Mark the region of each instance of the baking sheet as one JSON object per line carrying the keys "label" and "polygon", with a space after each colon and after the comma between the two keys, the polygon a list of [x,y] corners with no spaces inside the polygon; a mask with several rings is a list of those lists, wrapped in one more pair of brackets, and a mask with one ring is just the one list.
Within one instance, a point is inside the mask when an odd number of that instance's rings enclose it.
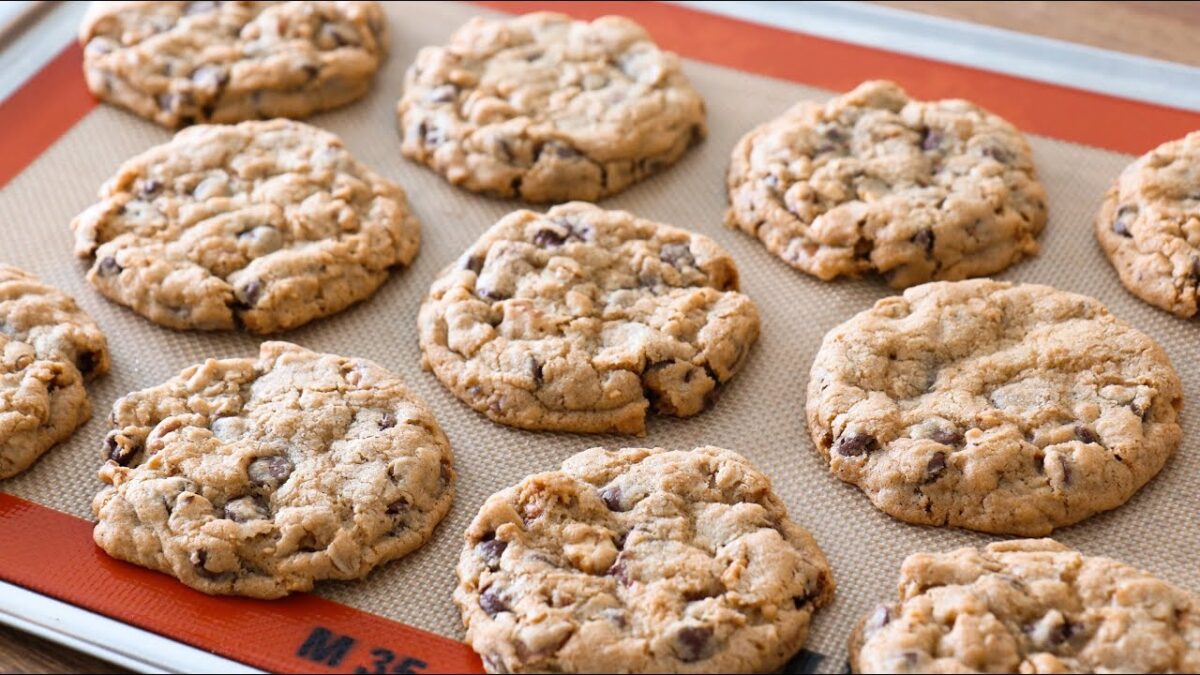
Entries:
{"label": "baking sheet", "polygon": [[[435,274],[505,213],[523,205],[464,193],[400,156],[393,115],[405,69],[421,45],[443,43],[457,26],[485,9],[455,4],[386,3],[392,23],[392,53],[367,99],[309,121],[339,134],[360,160],[403,185],[423,226],[423,247],[412,268],[398,272],[374,297],[344,313],[278,336],[313,349],[369,358],[399,373],[430,404],[453,444],[460,478],[454,508],[426,547],[359,582],[321,584],[318,595],[449,637],[462,638],[458,612],[450,600],[462,532],[486,497],[532,473],[556,467],[566,457],[592,446],[652,445],[682,449],[710,443],[742,452],[771,478],[795,520],[811,531],[828,556],[838,585],[836,602],[816,615],[808,648],[825,656],[820,669],[839,672],[845,660],[845,640],[853,623],[877,602],[894,596],[899,563],[911,552],[981,544],[998,538],[963,531],[909,526],[881,514],[858,490],[835,479],[812,446],[803,419],[804,390],[811,361],[826,331],[892,291],[873,281],[823,283],[788,268],[753,239],[721,226],[725,204],[724,174],[731,148],[744,132],[801,99],[825,100],[830,92],[690,61],[684,68],[709,104],[710,137],[669,170],[601,204],[704,233],[728,248],[742,271],[743,290],[760,305],[764,332],[743,370],[726,388],[714,409],[688,420],[651,418],[645,438],[525,432],[496,425],[461,404],[419,365],[415,313]],[[158,384],[204,358],[256,355],[259,338],[244,334],[175,333],[99,297],[84,281],[85,264],[71,257],[70,218],[95,201],[95,192],[123,160],[171,137],[168,131],[107,105],[93,110],[0,193],[0,260],[21,266],[73,295],[106,331],[113,354],[113,372],[89,388],[95,411],[92,421],[26,473],[0,485],[5,492],[88,519],[110,406],[123,393]],[[1091,220],[1109,184],[1132,157],[1046,138],[1030,137],[1038,168],[1049,195],[1050,221],[1042,238],[1042,255],[1008,270],[998,278],[1042,283],[1099,297],[1114,313],[1161,341],[1183,377],[1186,395],[1200,390],[1196,340],[1200,327],[1144,305],[1122,288],[1091,234]],[[1200,466],[1191,439],[1197,424],[1190,397],[1185,402],[1183,445],[1161,474],[1124,507],[1058,532],[1056,538],[1088,553],[1117,557],[1191,589],[1200,588],[1200,571],[1194,564],[1200,533],[1195,525]]]}

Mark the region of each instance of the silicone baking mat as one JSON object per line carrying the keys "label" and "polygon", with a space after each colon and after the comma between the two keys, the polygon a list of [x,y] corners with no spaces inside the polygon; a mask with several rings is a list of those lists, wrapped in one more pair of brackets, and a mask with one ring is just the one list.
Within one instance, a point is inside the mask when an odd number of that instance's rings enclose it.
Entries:
{"label": "silicone baking mat", "polygon": [[[1090,222],[1107,187],[1133,156],[1200,125],[1199,115],[788,32],[667,5],[626,2],[553,5],[583,18],[618,12],[642,21],[663,45],[690,57],[685,70],[709,104],[710,137],[673,167],[602,204],[705,233],[730,250],[742,270],[743,289],[760,307],[764,333],[741,374],[728,385],[715,408],[691,420],[651,419],[645,438],[524,432],[495,425],[460,403],[420,367],[415,324],[417,308],[435,274],[503,214],[522,205],[461,192],[401,156],[393,117],[405,69],[421,45],[441,44],[464,20],[494,10],[476,5],[389,3],[393,51],[368,98],[310,121],[340,135],[357,158],[405,186],[423,226],[423,248],[412,268],[398,272],[374,297],[343,313],[280,336],[316,350],[366,357],[400,373],[431,406],[452,443],[460,476],[454,508],[425,548],[354,583],[321,583],[315,593],[273,603],[203,596],[165,576],[108,559],[91,543],[89,522],[108,410],[119,395],[159,383],[204,358],[254,355],[260,339],[244,334],[179,333],[163,329],[100,297],[84,281],[85,265],[71,256],[70,219],[93,202],[97,190],[123,160],[171,137],[168,131],[90,98],[84,89],[78,46],[71,47],[0,108],[7,149],[0,156],[0,257],[71,293],[106,331],[113,354],[113,371],[90,387],[95,418],[25,474],[0,484],[0,579],[253,666],[276,671],[423,672],[479,669],[478,659],[462,644],[459,614],[450,600],[462,531],[487,496],[590,446],[648,445],[684,449],[707,443],[738,450],[770,476],[795,520],[811,531],[831,561],[838,587],[836,602],[816,615],[807,649],[791,666],[796,670],[840,671],[845,665],[845,641],[853,623],[877,602],[894,596],[899,564],[908,553],[984,543],[995,538],[963,531],[905,525],[878,512],[856,488],[836,481],[810,443],[802,412],[809,366],[824,332],[891,292],[875,281],[823,283],[790,269],[746,235],[722,227],[729,150],[744,132],[801,99],[822,100],[869,77],[892,77],[921,98],[959,96],[979,101],[1028,131],[1052,212],[1040,255],[1003,273],[999,278],[1042,283],[1099,297],[1112,311],[1162,342],[1185,381],[1184,444],[1158,477],[1123,507],[1057,533],[1058,539],[1083,551],[1122,559],[1196,591],[1200,589],[1198,507],[1200,484],[1195,394],[1200,391],[1199,326],[1144,305],[1124,290],[1093,239]],[[554,3],[509,3],[500,8],[511,13],[545,8]]]}

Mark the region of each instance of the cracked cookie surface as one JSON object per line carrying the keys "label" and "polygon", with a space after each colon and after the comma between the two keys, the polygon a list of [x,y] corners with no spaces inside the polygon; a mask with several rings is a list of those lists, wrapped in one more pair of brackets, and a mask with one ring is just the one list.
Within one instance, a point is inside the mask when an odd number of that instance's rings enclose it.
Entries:
{"label": "cracked cookie surface", "polygon": [[1131,292],[1150,304],[1185,318],[1195,317],[1200,311],[1200,132],[1194,132],[1182,139],[1167,142],[1141,157],[1124,170],[1114,186],[1109,191],[1095,221],[1096,236],[1123,283]]}
{"label": "cracked cookie surface", "polygon": [[127,161],[100,190],[100,200],[73,220],[76,255],[93,260],[87,278],[100,293],[159,324],[174,329],[220,330],[242,325],[256,333],[280,332],[337,312],[373,294],[394,267],[410,264],[419,249],[420,225],[410,211],[403,189],[356,161],[337,136],[302,123],[282,119],[233,125],[201,125],[182,130],[170,141]]}
{"label": "cracked cookie surface", "polygon": [[288,343],[265,342],[258,358],[211,360],[189,368],[163,385],[127,395],[115,404],[100,479],[109,485],[94,498],[95,542],[114,557],[166,573],[205,593],[271,598],[309,589],[320,579],[359,579],[378,566],[407,554],[424,544],[451,505],[454,477],[451,447],[433,416],[396,375],[369,361],[313,352]]}
{"label": "cracked cookie surface", "polygon": [[839,479],[859,486],[879,509],[909,523],[957,526],[986,532],[1037,536],[1123,504],[1161,469],[1180,443],[1181,382],[1162,348],[1147,336],[1112,316],[1098,300],[1038,285],[974,280],[925,284],[881,301],[828,333],[813,363],[806,407],[811,438]]}
{"label": "cracked cookie surface", "polygon": [[79,39],[84,48],[84,71],[89,88],[95,96],[170,128],[197,123],[232,123],[251,119],[306,116],[349,103],[366,94],[387,49],[387,24],[378,2],[288,2],[93,2],[81,26]]}
{"label": "cracked cookie surface", "polygon": [[644,433],[647,410],[682,417],[698,414],[714,401],[720,386],[735,376],[759,333],[759,315],[751,299],[738,292],[738,272],[730,256],[708,237],[579,202],[556,206],[544,214],[524,210],[511,213],[491,228],[434,282],[418,317],[423,362],[457,397],[496,422],[521,428],[586,432]]}
{"label": "cracked cookie surface", "polygon": [[452,183],[472,191],[535,202],[592,201],[611,195],[677,161],[689,147],[706,136],[705,105],[682,72],[678,56],[659,50],[642,27],[624,17],[606,16],[591,22],[575,21],[562,14],[536,13],[509,19],[474,18],[457,31],[445,47],[425,47],[406,75],[405,92],[396,109],[404,156],[432,167]]}
{"label": "cracked cookie surface", "polygon": [[488,499],[468,529],[457,569],[460,582],[454,596],[467,631],[467,642],[480,653],[488,672],[773,672],[804,645],[813,613],[833,600],[834,582],[823,554],[808,532],[788,519],[786,508],[765,476],[740,455],[724,449],[705,447],[690,451],[632,448],[610,451],[597,447],[567,459],[560,470],[533,475]]}
{"label": "cracked cookie surface", "polygon": [[94,321],[68,296],[21,269],[0,263],[0,479],[11,477],[25,470],[54,445],[65,440],[91,416],[91,406],[84,386],[85,382],[108,371],[110,362],[106,339]]}
{"label": "cracked cookie surface", "polygon": [[999,542],[980,549],[964,548],[944,553],[920,553],[907,557],[901,569],[898,602],[881,605],[859,623],[848,645],[852,673],[951,673],[968,672],[1075,673],[1130,672],[1186,673],[1200,670],[1200,598],[1137,568],[1107,558],[1086,556],[1049,539]]}
{"label": "cracked cookie surface", "polygon": [[955,280],[993,274],[1038,251],[1037,237],[1047,220],[1046,195],[1036,175],[1029,146],[1018,130],[1006,121],[964,100],[915,101],[891,81],[870,81],[824,104],[801,102],[776,119],[759,126],[740,140],[733,152],[728,177],[729,202],[726,223],[760,239],[769,251],[791,266],[823,280],[879,274],[895,289],[934,280]]}

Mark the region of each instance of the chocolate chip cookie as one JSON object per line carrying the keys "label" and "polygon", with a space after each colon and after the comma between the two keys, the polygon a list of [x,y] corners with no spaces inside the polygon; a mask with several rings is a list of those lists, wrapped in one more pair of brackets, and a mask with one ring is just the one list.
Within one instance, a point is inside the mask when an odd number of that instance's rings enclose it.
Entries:
{"label": "chocolate chip cookie", "polygon": [[915,101],[891,81],[871,81],[823,105],[804,101],[743,137],[734,150],[728,175],[729,203],[726,224],[758,237],[770,251],[793,267],[824,280],[878,274],[894,289],[934,280],[956,280],[995,273],[1038,251],[1036,238],[1047,220],[1046,195],[1036,176],[1029,145],[1017,129],[999,117],[964,100]]}
{"label": "chocolate chip cookie", "polygon": [[959,673],[963,672],[1080,673],[1124,672],[1185,673],[1200,670],[1200,598],[1153,575],[1108,558],[1086,556],[1049,539],[996,542],[981,549],[965,548],[945,553],[920,553],[908,557],[901,570],[898,602],[881,605],[859,623],[850,640],[850,664],[854,673]]}
{"label": "chocolate chip cookie", "polygon": [[704,410],[738,371],[760,331],[756,305],[738,290],[738,270],[726,252],[705,236],[579,202],[556,206],[544,214],[523,210],[506,215],[438,277],[420,311],[418,323],[424,364],[460,399],[496,422],[520,428],[585,432],[644,433],[647,411],[687,418]]}
{"label": "chocolate chip cookie", "polygon": [[660,50],[642,27],[623,17],[607,16],[588,23],[559,14],[537,13],[509,19],[474,18],[457,31],[445,47],[425,47],[407,73],[405,90],[397,110],[403,155],[431,167],[452,183],[472,191],[535,202],[592,201],[611,195],[677,161],[689,147],[706,136],[705,103],[682,73],[678,56]]}
{"label": "chocolate chip cookie", "polygon": [[66,439],[91,416],[91,406],[84,385],[87,381],[108,371],[109,361],[106,339],[94,321],[66,294],[39,281],[32,275],[15,267],[0,263],[0,479],[8,478],[26,469],[53,446]]}
{"label": "chocolate chip cookie", "polygon": [[560,470],[534,475],[488,499],[468,529],[457,570],[460,583],[453,596],[461,611],[468,643],[480,654],[488,672],[773,672],[804,645],[813,613],[833,600],[834,584],[827,561],[810,534],[792,522],[767,478],[736,452],[705,446],[689,452],[634,448],[611,451],[596,447],[568,459]]}
{"label": "chocolate chip cookie", "polygon": [[1146,302],[1185,318],[1195,317],[1200,310],[1200,132],[1194,132],[1182,139],[1165,143],[1141,157],[1124,170],[1114,186],[1109,190],[1095,222],[1096,237],[1127,288]]}
{"label": "chocolate chip cookie", "polygon": [[100,479],[108,484],[94,499],[95,542],[114,557],[170,574],[189,586],[207,593],[273,598],[311,589],[316,580],[355,579],[422,546],[450,507],[455,477],[449,443],[429,410],[394,374],[367,360],[316,353],[285,342],[265,342],[257,359],[206,360],[162,385],[124,396],[114,406]]}
{"label": "chocolate chip cookie", "polygon": [[1035,537],[1123,504],[1162,467],[1180,443],[1181,382],[1163,349],[1149,337],[1112,316],[1098,300],[1037,285],[973,280],[925,284],[884,300],[828,333],[815,359],[808,388],[807,414],[812,440],[839,479],[859,486],[879,509],[906,522]]}
{"label": "chocolate chip cookie", "polygon": [[95,96],[170,128],[201,122],[229,123],[261,118],[302,117],[349,103],[365,95],[386,52],[388,40],[385,17],[377,2],[93,2],[80,29],[80,41],[84,46],[84,70],[88,87]]}
{"label": "chocolate chip cookie", "polygon": [[420,225],[409,209],[403,189],[356,161],[335,135],[302,123],[281,119],[232,125],[201,125],[182,130],[170,141],[127,161],[101,189],[100,200],[73,220],[76,255],[92,260],[87,280],[105,296],[170,329],[228,330],[240,325],[256,333],[280,332],[337,312],[371,295],[396,267],[409,264],[419,249]]}

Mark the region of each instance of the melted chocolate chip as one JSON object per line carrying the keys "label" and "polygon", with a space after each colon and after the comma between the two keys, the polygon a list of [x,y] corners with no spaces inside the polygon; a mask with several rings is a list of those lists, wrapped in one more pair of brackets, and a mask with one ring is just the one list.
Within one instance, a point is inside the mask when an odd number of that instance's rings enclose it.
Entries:
{"label": "melted chocolate chip", "polygon": [[618,486],[608,486],[599,492],[600,497],[610,511],[621,512],[626,510],[622,505],[622,489]]}
{"label": "melted chocolate chip", "polygon": [[379,421],[379,426],[381,430],[391,428],[395,426],[397,422],[395,415],[390,412],[386,412]]}
{"label": "melted chocolate chip", "polygon": [[409,502],[407,500],[402,498],[391,503],[387,506],[385,512],[387,515],[394,516],[404,514],[409,510],[410,506]]}
{"label": "melted chocolate chip", "polygon": [[938,451],[930,459],[927,464],[925,472],[925,483],[933,482],[939,479],[946,469],[946,453]]}
{"label": "melted chocolate chip", "polygon": [[280,456],[261,457],[254,460],[250,463],[247,470],[250,481],[256,485],[274,488],[282,484],[287,480],[294,469],[294,465],[288,458]]}
{"label": "melted chocolate chip", "polygon": [[677,268],[685,267],[695,267],[695,260],[688,245],[686,244],[665,244],[660,251],[660,260],[672,265]]}
{"label": "melted chocolate chip", "polygon": [[1049,646],[1056,647],[1068,641],[1077,632],[1077,627],[1070,622],[1065,620],[1050,631],[1047,640]]}
{"label": "melted chocolate chip", "polygon": [[544,380],[543,366],[536,358],[530,357],[529,360],[530,371],[536,384],[541,384]]}
{"label": "melted chocolate chip", "polygon": [[123,268],[116,262],[114,257],[107,256],[98,260],[97,269],[99,275],[105,277],[113,276],[120,273]]}
{"label": "melted chocolate chip", "polygon": [[480,607],[491,617],[495,617],[499,613],[504,612],[509,610],[508,606],[500,597],[493,588],[489,588],[480,595],[479,602]]}
{"label": "melted chocolate chip", "polygon": [[851,432],[847,432],[839,438],[834,447],[835,451],[844,456],[850,457],[859,456],[878,450],[878,442],[873,436]]}
{"label": "melted chocolate chip", "polygon": [[560,246],[568,240],[570,234],[564,235],[559,233],[554,230],[546,228],[538,231],[533,238],[533,243],[538,246],[543,248]]}
{"label": "melted chocolate chip", "polygon": [[483,256],[471,256],[464,262],[464,269],[471,271],[478,275],[482,271],[485,261]]}
{"label": "melted chocolate chip", "polygon": [[1124,237],[1133,237],[1129,227],[1132,222],[1138,213],[1138,207],[1134,205],[1125,205],[1118,208],[1115,219],[1112,224],[1112,228],[1115,233]]}
{"label": "melted chocolate chip", "polygon": [[935,236],[931,229],[922,229],[912,237],[911,241],[918,246],[922,248],[928,253],[932,253],[935,241]]}
{"label": "melted chocolate chip", "polygon": [[1082,425],[1077,425],[1074,430],[1075,433],[1078,439],[1085,443],[1091,444],[1092,443],[1100,443],[1100,438],[1094,431],[1087,427]]}
{"label": "melted chocolate chip", "polygon": [[121,466],[128,466],[131,461],[136,454],[138,449],[137,447],[126,447],[118,440],[118,432],[113,431],[105,438],[105,447],[108,458],[114,461]]}
{"label": "melted chocolate chip", "polygon": [[163,187],[163,183],[157,179],[150,178],[141,181],[139,185],[139,192],[142,198],[149,198],[159,192]]}
{"label": "melted chocolate chip", "polygon": [[619,554],[615,563],[606,571],[606,575],[614,577],[619,583],[625,586],[630,586],[630,579],[628,575],[628,570],[624,559],[623,554]]}
{"label": "melted chocolate chip", "polygon": [[485,288],[483,289],[476,289],[476,294],[481,298],[495,302],[501,301],[507,299],[507,295],[501,292]]}
{"label": "melted chocolate chip", "polygon": [[1007,164],[1011,162],[1013,158],[1010,152],[1002,148],[996,147],[987,147],[982,150],[982,154],[987,157],[989,157],[1003,164]]}
{"label": "melted chocolate chip", "polygon": [[91,351],[86,351],[81,353],[77,356],[75,365],[81,374],[85,378],[89,377],[100,363],[101,357],[99,353]]}
{"label": "melted chocolate chip", "polygon": [[508,543],[501,540],[494,539],[487,541],[483,541],[476,546],[476,551],[490,570],[494,571],[499,569],[500,560],[504,551],[507,547]]}
{"label": "melted chocolate chip", "polygon": [[1069,485],[1071,482],[1070,460],[1065,455],[1059,454],[1058,459],[1062,473],[1064,485]]}
{"label": "melted chocolate chip", "polygon": [[706,655],[714,630],[708,626],[689,626],[680,629],[676,634],[674,648],[677,656],[684,662],[696,662]]}
{"label": "melted chocolate chip", "polygon": [[924,151],[931,151],[939,148],[944,138],[943,133],[939,130],[931,128],[927,128],[924,132],[922,137],[921,146]]}
{"label": "melted chocolate chip", "polygon": [[964,441],[964,435],[955,430],[949,430],[937,429],[930,434],[931,439],[938,443],[952,447],[958,447],[962,445]]}
{"label": "melted chocolate chip", "polygon": [[254,307],[261,295],[263,288],[260,280],[253,280],[238,289],[236,294],[240,303],[246,307]]}

